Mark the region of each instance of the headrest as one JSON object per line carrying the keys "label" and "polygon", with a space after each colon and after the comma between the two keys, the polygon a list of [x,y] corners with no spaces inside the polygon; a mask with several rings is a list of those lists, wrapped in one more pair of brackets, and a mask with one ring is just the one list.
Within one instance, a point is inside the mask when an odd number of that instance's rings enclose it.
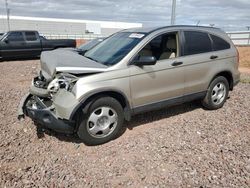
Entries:
{"label": "headrest", "polygon": [[166,47],[169,49],[176,49],[176,40],[173,38],[169,38],[167,42]]}
{"label": "headrest", "polygon": [[150,44],[148,44],[142,49],[147,50],[151,50],[151,48]]}

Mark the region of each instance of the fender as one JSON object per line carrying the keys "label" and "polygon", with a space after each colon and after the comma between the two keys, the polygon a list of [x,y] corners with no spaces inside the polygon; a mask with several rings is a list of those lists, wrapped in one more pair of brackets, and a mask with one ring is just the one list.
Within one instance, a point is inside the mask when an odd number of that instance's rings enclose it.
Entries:
{"label": "fender", "polygon": [[[132,112],[130,103],[126,96],[122,91],[115,89],[102,89],[104,88],[100,89],[94,90],[88,93],[82,98],[81,98],[79,103],[73,110],[70,116],[70,119],[68,120],[73,120],[78,110],[82,107],[84,107],[92,101],[90,100],[94,100],[92,99],[101,95],[107,95],[113,97],[117,99],[116,97],[118,96],[119,99],[119,95],[122,96],[123,99],[117,101],[121,102],[119,103],[124,102],[125,105],[124,110],[124,115],[126,120],[129,121],[130,121]],[[117,96],[115,97],[113,96],[117,94]],[[123,100],[124,98],[124,101],[120,101]]]}

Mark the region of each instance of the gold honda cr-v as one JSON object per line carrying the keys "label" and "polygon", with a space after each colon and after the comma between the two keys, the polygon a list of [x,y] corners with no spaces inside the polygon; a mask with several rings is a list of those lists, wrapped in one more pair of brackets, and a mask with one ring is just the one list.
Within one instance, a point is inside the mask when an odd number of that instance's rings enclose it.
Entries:
{"label": "gold honda cr-v", "polygon": [[107,38],[84,54],[79,54],[75,49],[62,49],[41,53],[41,72],[33,79],[29,93],[21,100],[19,111],[19,119],[25,115],[33,119],[37,124],[46,128],[65,133],[76,133],[88,145],[102,144],[115,138],[122,127],[124,120],[130,121],[132,115],[182,103],[188,101],[200,99],[205,108],[212,110],[222,107],[228,96],[229,91],[239,82],[238,59],[238,54],[237,50],[229,38],[224,32],[217,28],[190,26],[170,26],[158,28],[144,28],[124,30]]}

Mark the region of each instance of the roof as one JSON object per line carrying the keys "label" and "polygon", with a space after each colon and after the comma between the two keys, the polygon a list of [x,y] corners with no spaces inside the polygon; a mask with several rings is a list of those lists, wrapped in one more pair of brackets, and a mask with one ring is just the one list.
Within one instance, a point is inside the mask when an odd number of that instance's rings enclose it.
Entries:
{"label": "roof", "polygon": [[172,26],[153,27],[147,27],[135,28],[123,30],[123,31],[132,32],[146,33],[150,33],[161,29],[173,29],[171,28],[180,29],[184,29],[191,28],[195,29],[199,28],[211,30],[219,30],[219,28],[213,27],[203,26],[187,25],[174,25]]}

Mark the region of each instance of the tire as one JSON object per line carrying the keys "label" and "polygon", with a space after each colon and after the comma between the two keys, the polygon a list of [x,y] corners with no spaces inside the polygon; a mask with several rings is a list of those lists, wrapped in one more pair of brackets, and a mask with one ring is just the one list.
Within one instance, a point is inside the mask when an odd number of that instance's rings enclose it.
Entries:
{"label": "tire", "polygon": [[92,102],[87,110],[86,114],[82,112],[82,118],[80,118],[79,127],[77,133],[80,139],[87,145],[96,145],[103,144],[107,142],[116,138],[121,130],[123,125],[124,119],[124,112],[122,107],[120,103],[115,99],[111,97],[101,97]]}
{"label": "tire", "polygon": [[202,105],[207,109],[211,110],[215,110],[221,108],[224,104],[227,99],[229,91],[229,84],[226,78],[222,76],[218,76],[211,82],[206,95],[202,102]]}

